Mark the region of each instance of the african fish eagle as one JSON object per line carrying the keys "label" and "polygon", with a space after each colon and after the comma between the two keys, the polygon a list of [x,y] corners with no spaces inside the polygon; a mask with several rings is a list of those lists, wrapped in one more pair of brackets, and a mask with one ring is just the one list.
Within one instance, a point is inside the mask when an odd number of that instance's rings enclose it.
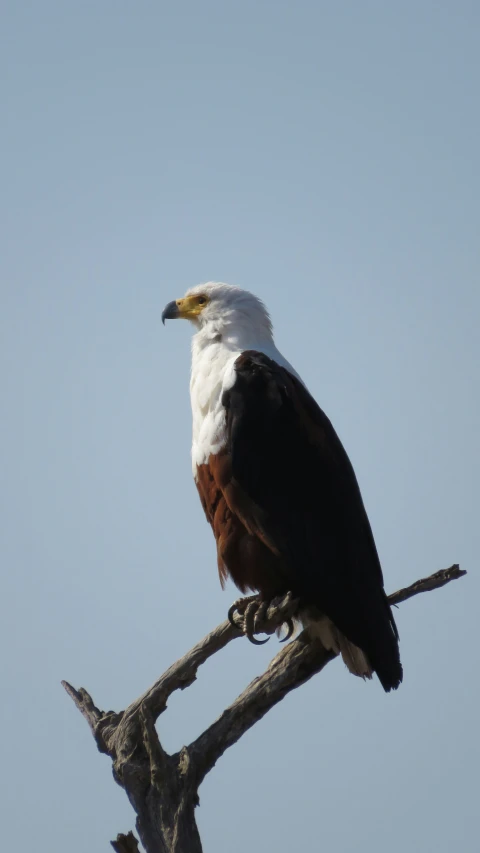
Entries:
{"label": "african fish eagle", "polygon": [[274,345],[271,320],[263,302],[247,290],[221,283],[210,282],[191,288],[184,297],[168,303],[161,320],[185,318],[194,324],[190,389],[193,418],[192,471],[206,516],[215,534],[219,574],[222,586],[229,575],[241,592],[254,591],[261,604],[290,591],[299,602],[298,617],[311,634],[319,636],[325,647],[341,654],[348,668],[356,675],[370,678],[375,670],[385,691],[397,688],[402,680],[397,628],[384,590],[382,572],[372,532],[352,465],[333,427],[300,378]]}

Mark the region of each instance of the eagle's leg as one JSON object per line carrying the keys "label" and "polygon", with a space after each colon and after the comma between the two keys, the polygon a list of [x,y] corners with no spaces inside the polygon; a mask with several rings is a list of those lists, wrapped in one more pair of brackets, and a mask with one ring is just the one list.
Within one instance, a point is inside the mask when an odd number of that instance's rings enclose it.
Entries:
{"label": "eagle's leg", "polygon": [[[259,633],[269,626],[268,611],[271,606],[284,605],[291,602],[285,600],[285,597],[281,599],[276,598],[271,601],[259,599],[258,595],[252,595],[247,597],[241,598],[233,603],[228,612],[228,618],[231,624],[235,627],[241,629],[251,642],[258,645],[264,644],[268,640],[256,640],[253,633]],[[281,642],[287,641],[292,635],[294,631],[294,624],[291,617],[287,616],[282,622],[287,628],[287,633]],[[291,599],[291,593],[288,597]]]}

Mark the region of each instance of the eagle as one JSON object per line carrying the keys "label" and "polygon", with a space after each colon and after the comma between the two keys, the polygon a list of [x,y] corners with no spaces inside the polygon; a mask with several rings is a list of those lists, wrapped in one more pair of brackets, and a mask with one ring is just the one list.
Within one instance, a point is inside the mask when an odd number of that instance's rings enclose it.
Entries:
{"label": "eagle", "polygon": [[289,593],[298,601],[297,618],[310,635],[319,637],[325,647],[342,656],[350,672],[367,679],[376,673],[385,691],[397,688],[402,680],[397,627],[384,589],[382,571],[372,531],[352,465],[329,419],[314,400],[301,378],[275,346],[270,316],[262,300],[246,290],[223,283],[211,282],[190,288],[185,296],[166,304],[161,321],[184,318],[194,325],[190,390],[193,421],[192,458],[193,474],[205,515],[212,528],[216,542],[219,575],[222,587],[229,576],[242,593],[252,592],[260,605]]}

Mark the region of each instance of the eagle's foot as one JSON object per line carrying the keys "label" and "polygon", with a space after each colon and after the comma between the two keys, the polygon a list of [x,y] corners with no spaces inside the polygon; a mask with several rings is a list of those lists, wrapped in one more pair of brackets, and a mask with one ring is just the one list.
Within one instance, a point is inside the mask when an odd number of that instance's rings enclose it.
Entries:
{"label": "eagle's foot", "polygon": [[[250,596],[238,598],[231,606],[228,611],[227,617],[232,626],[243,629],[243,616],[246,608],[249,603],[254,601],[258,601],[258,595],[255,594]],[[237,621],[235,617],[237,614],[241,618]]]}
{"label": "eagle's foot", "polygon": [[262,645],[268,641],[268,637],[264,640],[257,640],[253,634],[263,632],[272,633],[283,625],[287,627],[287,634],[280,642],[284,642],[292,637],[294,630],[294,623],[292,617],[296,604],[291,593],[281,598],[276,598],[271,601],[259,599],[258,595],[253,595],[236,600],[228,610],[228,619],[232,625],[243,632],[253,644]]}

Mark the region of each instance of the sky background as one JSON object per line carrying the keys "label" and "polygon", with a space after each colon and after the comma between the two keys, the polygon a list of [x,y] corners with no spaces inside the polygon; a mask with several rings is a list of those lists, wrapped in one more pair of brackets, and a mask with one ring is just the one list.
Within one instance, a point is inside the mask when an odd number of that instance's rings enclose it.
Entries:
{"label": "sky background", "polygon": [[[219,589],[213,538],[190,477],[189,324],[160,324],[162,307],[194,284],[211,278],[241,285],[262,296],[271,310],[279,346],[332,420],[356,468],[390,592],[456,561],[469,571],[467,578],[402,605],[396,613],[406,680],[396,693],[385,695],[378,682],[362,683],[337,662],[278,706],[221,759],[202,787],[198,821],[206,853],[240,853],[251,848],[287,853],[305,846],[337,853],[473,852],[478,842],[478,785],[479,431],[480,200],[479,162],[480,6],[473,0],[403,0],[191,2],[3,0],[0,31],[1,143],[0,244],[2,410],[1,501],[1,671],[2,841],[6,850],[80,853],[109,850],[109,839],[133,827],[135,817],[123,791],[112,782],[110,762],[97,752],[88,727],[60,686],[62,677],[87,688],[100,708],[121,710],[223,618],[237,591]],[[261,649],[239,640],[201,668],[197,684],[172,698],[158,725],[163,745],[173,752],[199,734],[267,663],[279,647],[274,639]]]}

